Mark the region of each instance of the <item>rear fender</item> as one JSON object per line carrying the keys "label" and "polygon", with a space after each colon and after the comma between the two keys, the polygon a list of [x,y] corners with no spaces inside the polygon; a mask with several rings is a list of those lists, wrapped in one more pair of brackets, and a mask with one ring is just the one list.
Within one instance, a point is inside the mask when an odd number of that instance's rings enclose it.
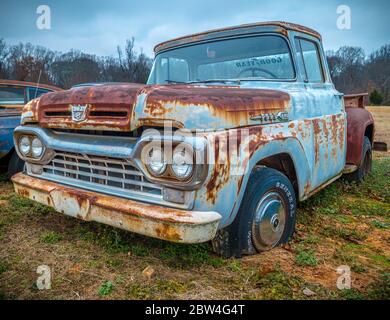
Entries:
{"label": "rear fender", "polygon": [[[367,127],[374,124],[374,120],[370,112],[363,108],[349,107],[346,108],[347,118],[347,149],[346,162],[347,164],[360,165],[362,158],[362,153],[363,141]],[[374,136],[374,132],[372,132],[372,137]],[[370,141],[373,142],[373,140]]]}

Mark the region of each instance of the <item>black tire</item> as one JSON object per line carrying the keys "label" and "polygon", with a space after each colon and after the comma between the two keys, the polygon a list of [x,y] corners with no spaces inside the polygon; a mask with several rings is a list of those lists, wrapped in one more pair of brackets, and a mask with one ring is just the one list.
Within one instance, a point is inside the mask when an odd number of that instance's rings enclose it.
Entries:
{"label": "black tire", "polygon": [[8,164],[8,168],[7,173],[8,178],[10,178],[15,174],[19,172],[23,171],[25,162],[17,155],[16,151],[13,151],[13,153]]}
{"label": "black tire", "polygon": [[357,170],[344,176],[344,179],[349,182],[362,183],[366,175],[370,174],[372,169],[372,148],[371,143],[368,137],[365,136],[363,141],[362,156],[360,165],[359,165]]}
{"label": "black tire", "polygon": [[212,242],[214,251],[219,254],[225,257],[234,257],[238,258],[246,254],[254,254],[258,252],[266,251],[287,242],[292,235],[295,229],[296,211],[296,198],[294,189],[288,178],[283,174],[276,170],[268,168],[258,168],[252,174],[249,182],[239,210],[235,219],[231,225],[219,231],[216,237]]}

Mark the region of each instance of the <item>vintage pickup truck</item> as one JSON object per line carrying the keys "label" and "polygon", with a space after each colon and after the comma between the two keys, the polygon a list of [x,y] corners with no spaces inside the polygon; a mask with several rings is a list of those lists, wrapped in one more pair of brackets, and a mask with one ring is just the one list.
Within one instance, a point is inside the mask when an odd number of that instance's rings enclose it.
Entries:
{"label": "vintage pickup truck", "polygon": [[215,251],[225,256],[239,256],[267,250],[286,242],[294,232],[297,202],[306,199],[344,174],[349,180],[361,181],[371,168],[371,150],[374,132],[373,118],[363,105],[361,96],[343,97],[332,84],[320,36],[316,31],[299,25],[283,22],[266,22],[214,30],[164,42],[155,47],[155,61],[147,84],[111,83],[77,87],[70,90],[47,94],[26,104],[22,116],[22,125],[15,130],[14,138],[19,156],[27,162],[25,172],[17,174],[12,178],[17,194],[50,206],[67,215],[90,221],[95,221],[152,237],[183,243],[197,243],[211,240]]}
{"label": "vintage pickup truck", "polygon": [[13,132],[16,127],[20,125],[20,119],[22,108],[27,102],[49,92],[61,90],[56,87],[48,85],[22,81],[0,79],[0,166],[5,167],[7,171],[7,175],[10,177],[17,172],[22,171],[24,164],[15,151],[13,137]]}

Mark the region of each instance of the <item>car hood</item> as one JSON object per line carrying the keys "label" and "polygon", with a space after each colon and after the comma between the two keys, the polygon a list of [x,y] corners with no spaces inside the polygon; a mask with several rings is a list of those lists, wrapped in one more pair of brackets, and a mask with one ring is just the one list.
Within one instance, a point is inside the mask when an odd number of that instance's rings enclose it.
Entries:
{"label": "car hood", "polygon": [[[236,86],[176,85],[147,85],[127,83],[119,83],[115,84],[103,84],[86,87],[79,87],[64,91],[45,94],[27,110],[33,113],[32,119],[43,127],[71,129],[90,130],[132,131],[142,126],[163,126],[169,122],[178,128],[195,129],[223,129],[258,124],[259,120],[251,120],[263,116],[276,115],[281,112],[288,112],[290,99],[290,95],[284,91],[267,89],[249,89]],[[85,108],[85,114],[81,114]]]}

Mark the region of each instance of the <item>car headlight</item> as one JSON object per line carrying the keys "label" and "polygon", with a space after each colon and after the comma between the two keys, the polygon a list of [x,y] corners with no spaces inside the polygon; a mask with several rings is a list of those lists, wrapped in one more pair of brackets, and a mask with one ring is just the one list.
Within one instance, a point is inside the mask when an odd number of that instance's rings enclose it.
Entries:
{"label": "car headlight", "polygon": [[31,143],[29,137],[25,136],[22,136],[19,140],[19,149],[21,153],[25,156],[26,156],[30,153],[31,149]]}
{"label": "car headlight", "polygon": [[186,148],[182,146],[179,146],[174,149],[172,160],[172,164],[171,167],[172,171],[177,178],[182,179],[186,179],[190,177],[193,171],[193,159],[192,152],[191,152]]}
{"label": "car headlight", "polygon": [[167,165],[164,154],[163,150],[159,147],[153,146],[147,153],[147,166],[149,170],[153,175],[157,176],[161,175],[165,172]]}
{"label": "car headlight", "polygon": [[43,145],[40,139],[36,137],[34,137],[31,144],[31,149],[33,157],[37,158],[41,157],[42,153],[43,153],[44,149]]}

